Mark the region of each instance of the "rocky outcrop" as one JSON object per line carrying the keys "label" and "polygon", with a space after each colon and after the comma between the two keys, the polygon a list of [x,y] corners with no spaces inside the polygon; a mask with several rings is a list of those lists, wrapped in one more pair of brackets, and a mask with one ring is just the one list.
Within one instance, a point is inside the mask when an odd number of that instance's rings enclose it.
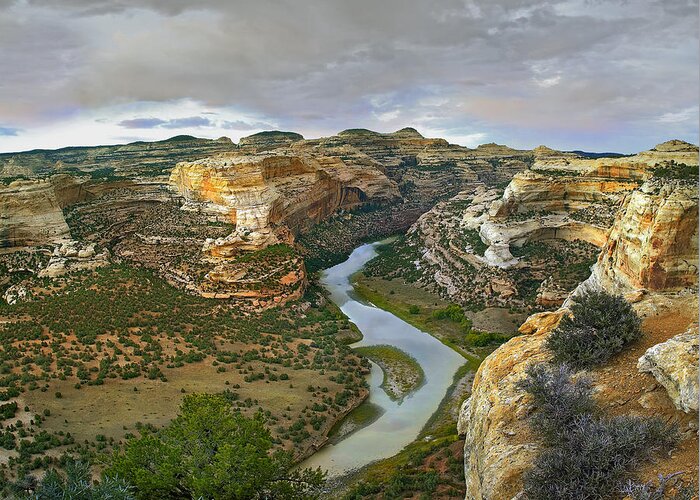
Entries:
{"label": "rocky outcrop", "polygon": [[69,228],[64,218],[61,203],[53,182],[49,180],[37,180],[35,181],[15,181],[5,185],[0,184],[0,247],[38,246],[52,243],[70,237]]}
{"label": "rocky outcrop", "polygon": [[568,175],[551,176],[545,171],[529,170],[515,175],[503,194],[503,199],[494,205],[491,210],[492,215],[499,217],[538,211],[561,212],[571,212],[585,208],[594,204],[617,204],[620,200],[620,194],[637,188],[637,183],[622,179],[611,177],[583,177],[569,170]]}
{"label": "rocky outcrop", "polygon": [[[626,293],[640,314],[649,318],[643,327],[645,334],[642,341],[614,359],[609,365],[592,371],[598,401],[608,411],[662,416],[667,419],[681,420],[682,430],[689,428],[683,439],[697,439],[695,422],[679,413],[637,369],[652,374],[665,388],[676,407],[686,412],[696,412],[698,407],[697,361],[698,351],[697,328],[672,338],[671,320],[685,330],[689,322],[695,322],[697,309],[698,210],[697,185],[691,181],[654,179],[653,171],[660,160],[697,164],[697,148],[678,141],[669,141],[649,152],[626,158],[593,160],[597,170],[586,170],[576,176],[600,175],[603,164],[609,165],[606,174],[647,179],[642,186],[627,193],[621,190],[621,207],[608,233],[591,277],[574,292],[572,297],[589,287],[601,288],[612,293]],[[533,315],[519,328],[522,335],[503,344],[484,360],[476,374],[471,396],[463,406],[458,427],[465,436],[465,473],[468,499],[512,499],[522,490],[522,473],[529,468],[538,450],[538,440],[531,435],[527,420],[528,397],[518,386],[528,365],[546,362],[550,356],[543,344],[568,309],[562,308],[557,311]],[[541,150],[537,153],[539,158],[547,157],[561,165],[562,156],[575,165],[590,165],[591,161]],[[495,213],[471,213],[480,225],[508,205],[504,195],[504,203],[495,205]],[[521,198],[505,212],[518,213]],[[653,319],[665,313],[662,327],[655,326]],[[535,195],[531,199],[541,207],[543,202]],[[650,344],[651,339],[664,340],[657,345]],[[540,292],[548,290],[551,284],[541,286]],[[549,299],[542,292],[540,298]]]}
{"label": "rocky outcrop", "polygon": [[594,159],[571,153],[560,153],[541,146],[535,150],[536,158],[533,169],[544,172],[550,171],[556,174],[563,168],[585,177],[603,177],[634,180],[646,180],[653,174],[653,170],[659,165],[672,162],[693,165],[698,165],[698,147],[683,141],[671,140],[660,144],[649,150],[628,156],[603,157]]}
{"label": "rocky outcrop", "polygon": [[629,195],[620,211],[598,260],[588,285],[597,286],[623,293],[638,289],[663,290],[698,285],[698,194],[697,185],[671,181],[650,180]]}
{"label": "rocky outcrop", "polygon": [[302,135],[294,132],[272,131],[265,131],[241,138],[238,144],[239,147],[247,152],[258,152],[288,146],[293,143],[304,139]]}
{"label": "rocky outcrop", "polygon": [[699,395],[698,386],[698,361],[699,349],[697,328],[693,328],[687,332],[676,336],[665,342],[656,345],[648,349],[638,362],[638,368],[641,372],[650,373],[665,387],[670,397],[677,408],[685,412],[697,412]]}
{"label": "rocky outcrop", "polygon": [[276,155],[241,155],[231,154],[177,165],[171,174],[170,183],[190,203],[185,209],[198,208],[218,216],[235,225],[235,231],[225,238],[207,242],[205,248],[212,256],[229,257],[239,250],[256,250],[278,242],[290,242],[290,232],[294,234],[322,220],[339,209],[351,209],[370,202],[381,204],[399,199],[397,187],[379,169],[347,166],[340,158],[313,158],[302,156]]}
{"label": "rocky outcrop", "polygon": [[63,243],[55,247],[53,254],[46,267],[38,272],[39,277],[55,278],[76,271],[82,271],[91,270],[110,264],[110,255],[108,250],[104,250],[97,252],[95,243],[83,243],[71,240]]}

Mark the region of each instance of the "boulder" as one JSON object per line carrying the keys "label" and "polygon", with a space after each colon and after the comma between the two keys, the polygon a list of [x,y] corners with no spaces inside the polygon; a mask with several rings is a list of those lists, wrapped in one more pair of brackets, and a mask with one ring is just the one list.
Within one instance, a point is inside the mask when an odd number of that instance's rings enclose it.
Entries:
{"label": "boulder", "polygon": [[685,333],[676,336],[664,342],[649,348],[639,360],[637,365],[640,372],[649,373],[655,377],[659,383],[663,385],[677,408],[685,412],[697,412],[699,395],[698,380],[698,356],[699,352],[698,331],[697,327]]}

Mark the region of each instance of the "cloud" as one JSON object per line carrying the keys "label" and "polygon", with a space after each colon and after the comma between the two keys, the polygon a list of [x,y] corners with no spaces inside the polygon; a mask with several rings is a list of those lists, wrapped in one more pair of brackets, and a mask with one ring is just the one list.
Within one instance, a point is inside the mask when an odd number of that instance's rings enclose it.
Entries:
{"label": "cloud", "polygon": [[[145,117],[126,119],[122,120],[117,123],[118,126],[129,129],[154,129],[158,128],[167,129],[190,129],[213,128],[228,129],[245,131],[243,130],[268,129],[275,127],[269,123],[257,121],[251,122],[240,120],[211,119],[203,116],[190,116],[165,119],[150,117]],[[210,111],[206,111],[201,113],[213,116],[219,115],[219,113]],[[106,120],[95,120],[104,122]]]}
{"label": "cloud", "polygon": [[219,122],[217,125],[224,129],[239,130],[243,131],[248,130],[267,129],[271,129],[276,128],[269,123],[265,122],[254,122],[250,123],[242,120],[227,121],[225,120]]}
{"label": "cloud", "polygon": [[662,123],[674,123],[690,121],[697,122],[698,120],[699,109],[698,106],[686,108],[677,112],[668,112],[659,117],[658,121]]}
{"label": "cloud", "polygon": [[[118,117],[125,122],[152,116],[169,123],[151,123],[150,127],[120,127],[143,131],[172,128],[254,130],[270,123],[311,136],[359,126],[382,130],[411,125],[419,117],[430,119],[433,130],[469,129],[487,131],[489,138],[521,147],[543,143],[564,147],[577,136],[589,142],[574,145],[576,149],[610,149],[610,141],[624,141],[624,149],[640,149],[664,140],[666,120],[697,104],[698,72],[698,0],[445,0],[437,3],[420,0],[305,0],[260,0],[253,2],[162,0],[0,0],[0,58],[4,62],[0,95],[0,121],[20,126],[28,133],[47,124],[69,123],[60,110],[108,110],[129,103],[171,103],[188,99],[202,104],[197,114],[166,115],[154,104],[151,114]],[[689,140],[697,140],[698,126],[689,119],[672,131]],[[234,108],[251,120],[205,114]],[[200,121],[174,122],[197,117]],[[568,142],[555,145],[550,139]]]}
{"label": "cloud", "polygon": [[191,117],[181,118],[177,118],[169,120],[161,125],[162,127],[167,128],[175,129],[176,128],[194,128],[209,127],[213,125],[212,121],[207,118],[198,116],[193,116]]}
{"label": "cloud", "polygon": [[118,123],[119,126],[130,129],[148,129],[158,127],[168,122],[157,118],[135,118],[131,119],[123,120]]}
{"label": "cloud", "polygon": [[0,126],[0,136],[16,136],[20,133],[20,129],[12,127],[8,127]]}

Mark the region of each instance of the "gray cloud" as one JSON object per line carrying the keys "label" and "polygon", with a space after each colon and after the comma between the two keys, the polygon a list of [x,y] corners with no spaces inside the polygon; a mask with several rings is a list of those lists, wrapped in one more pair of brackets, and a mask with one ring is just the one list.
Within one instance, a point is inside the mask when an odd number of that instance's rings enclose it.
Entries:
{"label": "gray cloud", "polygon": [[[191,98],[212,107],[235,107],[309,136],[355,126],[383,129],[414,125],[437,131],[461,130],[463,134],[486,133],[490,139],[525,146],[543,142],[562,147],[641,149],[674,135],[697,142],[698,42],[698,2],[694,0],[445,0],[437,3],[418,0],[307,0],[303,2],[288,0],[247,2],[163,0],[30,0],[15,2],[0,1],[0,57],[3,61],[3,84],[0,88],[0,120],[30,125],[52,120],[57,110],[86,109],[134,101],[164,101]],[[262,124],[242,123],[224,127],[241,130]],[[206,127],[204,120],[172,126]],[[170,127],[166,120],[150,127]]]}
{"label": "gray cloud", "polygon": [[[150,129],[163,128],[168,129],[216,127],[225,129],[238,130],[269,129],[274,127],[270,123],[264,122],[249,122],[242,120],[213,120],[209,118],[200,116],[190,116],[181,118],[165,119],[150,117],[143,117],[123,120],[117,123],[118,126],[129,129]],[[218,113],[212,112],[205,112],[204,114],[215,115]]]}
{"label": "gray cloud", "polygon": [[0,126],[0,136],[17,136],[20,131],[20,129],[12,127],[10,127]]}
{"label": "gray cloud", "polygon": [[119,126],[130,129],[146,129],[155,128],[163,125],[167,123],[166,121],[161,119],[155,118],[136,118],[134,119],[129,119],[121,121],[118,124]]}
{"label": "gray cloud", "polygon": [[207,118],[196,116],[191,117],[171,119],[161,125],[165,128],[197,128],[211,126],[213,125],[212,121]]}

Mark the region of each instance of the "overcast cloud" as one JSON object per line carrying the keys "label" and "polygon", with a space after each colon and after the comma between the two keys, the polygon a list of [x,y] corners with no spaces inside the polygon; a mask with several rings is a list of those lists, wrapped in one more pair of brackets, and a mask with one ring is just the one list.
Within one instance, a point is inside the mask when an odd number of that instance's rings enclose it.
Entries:
{"label": "overcast cloud", "polygon": [[235,140],[256,131],[273,128],[297,131],[308,137],[333,134],[345,128],[363,127],[385,132],[412,125],[427,136],[439,136],[469,146],[492,141],[527,148],[542,144],[563,149],[637,151],[673,137],[698,142],[698,0],[566,0],[562,1],[494,0],[286,0],[226,1],[142,0],[0,0],[0,151],[82,144],[119,142],[128,136],[148,140],[184,133],[207,137],[230,136]]}

